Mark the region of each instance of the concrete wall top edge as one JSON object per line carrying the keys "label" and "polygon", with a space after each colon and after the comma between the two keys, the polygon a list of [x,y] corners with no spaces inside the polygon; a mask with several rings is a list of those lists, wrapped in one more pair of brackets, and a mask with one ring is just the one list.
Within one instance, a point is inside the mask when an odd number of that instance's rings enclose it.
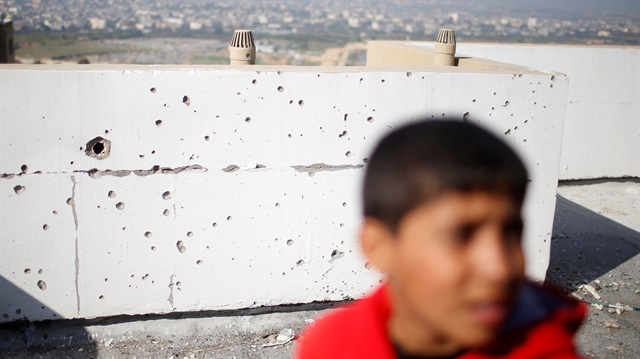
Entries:
{"label": "concrete wall top edge", "polygon": [[[595,48],[608,48],[631,49],[635,50],[640,49],[640,45],[596,45],[574,44],[545,43],[544,44],[536,43],[514,43],[492,42],[483,42],[465,41],[457,44],[459,45],[480,45],[484,46],[487,45],[510,46],[533,47],[561,47],[582,48],[586,48],[590,49]],[[395,43],[393,42],[405,43],[411,46],[424,47],[433,47],[434,41],[411,41],[407,42],[403,41],[378,41],[385,43]]]}
{"label": "concrete wall top edge", "polygon": [[535,70],[525,67],[481,59],[482,63],[490,65],[490,68],[466,67],[413,66],[350,66],[346,67],[330,66],[279,66],[263,65],[241,66],[219,65],[145,65],[111,64],[87,65],[65,64],[39,65],[25,64],[0,64],[0,72],[11,71],[29,71],[58,72],[62,71],[73,72],[92,72],[103,71],[120,72],[127,71],[134,72],[157,71],[190,72],[196,71],[229,72],[284,72],[307,73],[370,73],[407,72],[405,71],[424,73],[474,73],[485,74],[489,73],[502,74],[512,74],[516,72],[520,74],[546,75],[551,72]]}

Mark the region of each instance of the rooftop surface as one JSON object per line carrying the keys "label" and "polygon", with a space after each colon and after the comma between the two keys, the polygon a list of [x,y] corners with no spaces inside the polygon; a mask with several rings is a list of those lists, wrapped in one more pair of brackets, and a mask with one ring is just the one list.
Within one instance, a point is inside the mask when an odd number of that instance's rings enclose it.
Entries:
{"label": "rooftop surface", "polygon": [[[295,340],[282,345],[268,346],[282,329],[291,329],[296,335],[311,321],[334,304],[321,303],[298,306],[255,309],[243,311],[188,314],[183,315],[122,317],[91,321],[64,321],[31,324],[23,323],[0,327],[0,358],[277,358],[289,358],[295,347]],[[566,182],[559,185],[551,248],[551,257],[547,280],[566,289],[584,301],[615,305],[619,303],[636,308],[640,306],[640,182],[637,178],[621,180]],[[578,333],[577,344],[585,358],[636,358],[640,347],[640,311],[623,311],[620,315],[611,307],[591,306],[588,319]],[[596,299],[582,284],[590,284],[601,299]]]}

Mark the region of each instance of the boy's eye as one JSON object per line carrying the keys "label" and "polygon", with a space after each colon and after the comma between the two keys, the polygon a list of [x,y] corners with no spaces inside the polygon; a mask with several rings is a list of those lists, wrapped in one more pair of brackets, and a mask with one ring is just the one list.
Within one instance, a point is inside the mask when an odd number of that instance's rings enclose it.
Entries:
{"label": "boy's eye", "polygon": [[456,244],[465,244],[469,242],[472,238],[478,226],[471,224],[463,225],[456,228],[452,231],[451,238]]}
{"label": "boy's eye", "polygon": [[505,239],[510,240],[515,240],[519,241],[521,237],[523,228],[523,224],[521,220],[514,220],[507,223],[506,224],[503,229],[503,233],[505,237]]}

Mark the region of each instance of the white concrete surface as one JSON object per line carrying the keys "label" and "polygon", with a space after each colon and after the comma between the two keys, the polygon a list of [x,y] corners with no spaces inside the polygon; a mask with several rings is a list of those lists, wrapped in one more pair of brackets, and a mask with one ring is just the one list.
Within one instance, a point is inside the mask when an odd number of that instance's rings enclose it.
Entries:
{"label": "white concrete surface", "polygon": [[457,45],[457,55],[479,57],[539,69],[561,72],[569,76],[570,81],[566,119],[561,158],[560,179],[588,179],[608,177],[612,178],[628,176],[640,177],[640,47],[575,46],[561,45],[480,44],[460,42]]}
{"label": "white concrete surface", "polygon": [[[568,88],[567,76],[547,72],[450,68],[353,68],[122,66],[21,66],[0,66],[0,201],[0,323],[21,319],[88,318],[117,315],[243,308],[359,297],[377,282],[379,274],[367,269],[355,243],[360,220],[359,188],[366,158],[381,135],[404,122],[424,117],[466,117],[493,130],[522,153],[531,173],[531,186],[525,209],[526,231],[524,241],[530,276],[543,279],[548,264],[561,140]],[[102,160],[85,155],[86,144],[99,135],[111,142],[110,155]]]}

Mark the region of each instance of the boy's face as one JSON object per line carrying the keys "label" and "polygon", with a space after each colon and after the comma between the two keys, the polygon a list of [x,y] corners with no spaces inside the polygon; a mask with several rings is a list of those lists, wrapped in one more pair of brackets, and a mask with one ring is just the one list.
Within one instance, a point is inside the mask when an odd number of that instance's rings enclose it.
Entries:
{"label": "boy's face", "polygon": [[377,253],[380,268],[388,274],[393,304],[393,312],[399,315],[398,320],[412,321],[411,326],[424,328],[428,332],[462,348],[478,347],[488,343],[497,334],[507,315],[518,286],[524,276],[524,261],[521,243],[522,221],[520,215],[520,205],[506,195],[480,191],[466,193],[449,192],[408,213],[402,220],[396,233],[389,233],[388,241],[378,249],[384,253]]}

